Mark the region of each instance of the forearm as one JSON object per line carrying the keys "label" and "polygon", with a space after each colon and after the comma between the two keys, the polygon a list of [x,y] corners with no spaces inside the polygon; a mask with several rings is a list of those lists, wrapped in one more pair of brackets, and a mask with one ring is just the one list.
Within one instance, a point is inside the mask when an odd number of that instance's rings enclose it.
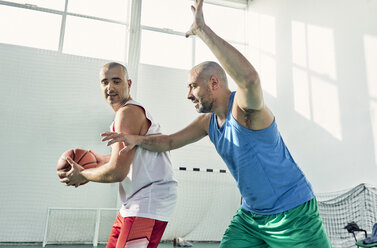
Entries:
{"label": "forearm", "polygon": [[177,148],[179,147],[174,146],[174,142],[173,141],[170,137],[169,135],[151,135],[147,136],[139,136],[139,139],[137,143],[140,146],[145,149],[156,152],[162,152],[172,150]]}
{"label": "forearm", "polygon": [[[105,163],[107,164],[103,164],[98,167],[85,170],[81,171],[81,175],[85,178],[85,180],[96,182],[105,183],[110,183],[119,182],[123,180],[125,178],[119,173],[118,173],[115,167],[109,163]],[[128,172],[128,170],[126,174],[127,176]]]}
{"label": "forearm", "polygon": [[220,37],[207,26],[205,25],[200,29],[198,30],[197,34],[210,49],[219,61],[226,71],[240,87],[247,86],[251,83],[258,82],[259,78],[258,74],[255,69],[247,59],[236,49],[230,44]]}

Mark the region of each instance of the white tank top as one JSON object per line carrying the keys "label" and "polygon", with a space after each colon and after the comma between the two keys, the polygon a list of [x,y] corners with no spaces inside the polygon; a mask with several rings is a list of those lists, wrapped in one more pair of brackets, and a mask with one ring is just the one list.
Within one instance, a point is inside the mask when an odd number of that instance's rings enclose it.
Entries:
{"label": "white tank top", "polygon": [[[119,183],[119,192],[122,205],[119,213],[124,217],[136,216],[154,219],[167,222],[174,209],[177,197],[177,182],[173,177],[173,171],[169,152],[155,152],[149,151],[138,146],[132,163],[128,175],[123,181]],[[133,100],[130,100],[123,105],[125,106],[130,104],[143,107],[147,119],[150,121],[150,126],[146,135],[160,134],[160,125],[154,121],[152,117],[146,109],[139,103]],[[114,121],[110,128],[114,131]]]}

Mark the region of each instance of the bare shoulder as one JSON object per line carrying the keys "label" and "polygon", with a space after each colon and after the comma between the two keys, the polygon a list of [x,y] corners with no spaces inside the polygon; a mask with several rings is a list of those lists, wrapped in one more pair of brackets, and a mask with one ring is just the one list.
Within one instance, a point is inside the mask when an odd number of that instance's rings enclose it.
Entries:
{"label": "bare shoulder", "polygon": [[211,113],[206,113],[204,114],[200,114],[195,121],[206,133],[207,134],[208,134],[209,124],[211,116]]}
{"label": "bare shoulder", "polygon": [[115,119],[115,127],[116,131],[118,131],[135,134],[141,134],[145,132],[149,127],[149,122],[147,119],[143,108],[136,105],[129,104],[119,109],[116,114]]}
{"label": "bare shoulder", "polygon": [[131,120],[135,122],[140,121],[146,121],[147,119],[145,114],[145,110],[141,107],[136,105],[130,104],[127,105],[122,107],[116,112],[115,121],[118,122],[123,122],[129,120]]}

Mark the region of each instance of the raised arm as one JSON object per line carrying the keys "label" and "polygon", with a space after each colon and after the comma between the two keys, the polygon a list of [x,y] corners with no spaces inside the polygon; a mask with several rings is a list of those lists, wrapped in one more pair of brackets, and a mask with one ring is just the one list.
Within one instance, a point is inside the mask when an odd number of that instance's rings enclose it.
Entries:
{"label": "raised arm", "polygon": [[124,146],[120,153],[122,154],[131,150],[136,146],[140,146],[148,150],[159,152],[167,151],[179,148],[186,145],[197,141],[204,137],[208,134],[208,127],[210,115],[208,114],[202,114],[188,126],[180,131],[170,135],[154,135],[146,136],[130,135],[125,133],[111,132],[105,132],[100,135],[104,137],[101,141],[108,141],[107,145],[111,145],[118,142],[122,142]]}
{"label": "raised arm", "polygon": [[250,109],[257,110],[264,108],[262,91],[258,74],[255,69],[251,64],[240,52],[227,42],[212,31],[205,23],[203,15],[203,0],[196,0],[196,6],[191,6],[194,16],[194,21],[190,29],[186,34],[186,38],[192,35],[197,35],[211,50],[225,70],[232,78],[238,86],[236,97],[237,104],[241,109],[248,110]]}

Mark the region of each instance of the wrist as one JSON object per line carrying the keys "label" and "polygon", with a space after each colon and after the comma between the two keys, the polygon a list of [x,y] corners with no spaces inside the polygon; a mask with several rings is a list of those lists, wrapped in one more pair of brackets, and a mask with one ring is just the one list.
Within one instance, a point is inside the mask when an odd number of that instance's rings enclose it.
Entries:
{"label": "wrist", "polygon": [[147,138],[146,136],[137,136],[137,139],[135,145],[137,146],[141,146],[145,145],[146,142],[145,142]]}
{"label": "wrist", "polygon": [[196,35],[201,38],[202,38],[208,35],[210,29],[206,24],[202,24],[204,25],[199,26],[197,30],[196,31]]}

